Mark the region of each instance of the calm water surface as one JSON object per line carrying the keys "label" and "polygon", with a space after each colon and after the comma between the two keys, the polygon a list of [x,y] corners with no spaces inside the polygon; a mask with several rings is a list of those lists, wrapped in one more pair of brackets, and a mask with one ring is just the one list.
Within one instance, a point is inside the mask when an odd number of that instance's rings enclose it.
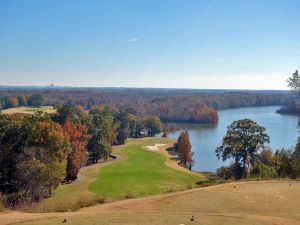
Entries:
{"label": "calm water surface", "polygon": [[[297,137],[300,136],[300,131],[297,127],[297,116],[283,115],[277,114],[275,111],[281,107],[275,106],[269,106],[267,107],[257,107],[233,109],[219,111],[219,122],[216,126],[208,125],[201,125],[181,124],[180,128],[189,132],[192,149],[194,152],[195,165],[193,170],[198,171],[210,171],[214,172],[217,168],[227,163],[222,162],[222,160],[219,161],[215,155],[215,150],[221,143],[223,136],[226,134],[227,128],[233,121],[248,118],[255,121],[266,128],[266,132],[270,137],[271,141],[269,147],[274,150],[285,148],[291,148],[295,146]],[[176,131],[169,134],[169,137],[177,138],[181,131]]]}

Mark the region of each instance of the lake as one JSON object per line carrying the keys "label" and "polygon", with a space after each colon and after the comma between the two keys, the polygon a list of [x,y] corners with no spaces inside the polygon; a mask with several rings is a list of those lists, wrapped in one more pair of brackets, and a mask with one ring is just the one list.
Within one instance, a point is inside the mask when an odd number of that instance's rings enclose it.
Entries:
{"label": "lake", "polygon": [[[248,118],[256,122],[260,125],[265,127],[267,133],[270,137],[270,144],[267,145],[273,150],[284,148],[292,148],[296,145],[297,137],[300,136],[300,131],[297,127],[298,116],[276,114],[276,110],[280,108],[279,106],[268,106],[266,107],[257,107],[243,108],[223,110],[219,111],[219,123],[216,125],[183,124],[179,125],[182,130],[187,130],[189,133],[192,146],[192,150],[194,153],[195,166],[193,168],[194,171],[208,171],[215,172],[218,167],[228,164],[230,162],[223,162],[222,160],[218,160],[215,154],[215,149],[221,144],[223,136],[226,134],[227,128],[233,121]],[[181,131],[169,132],[169,137],[176,138],[178,137]]]}

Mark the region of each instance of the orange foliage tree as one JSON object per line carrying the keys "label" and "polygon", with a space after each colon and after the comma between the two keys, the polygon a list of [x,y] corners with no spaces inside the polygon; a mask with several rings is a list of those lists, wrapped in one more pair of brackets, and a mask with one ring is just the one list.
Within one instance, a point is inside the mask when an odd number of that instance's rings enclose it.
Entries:
{"label": "orange foliage tree", "polygon": [[187,131],[183,131],[178,138],[177,151],[178,149],[178,157],[180,161],[181,164],[190,169],[191,169],[194,164],[194,161],[192,157],[193,153],[192,154],[191,149],[192,147],[189,139],[189,135]]}
{"label": "orange foliage tree", "polygon": [[88,155],[86,148],[88,135],[86,126],[82,125],[77,126],[77,125],[73,123],[71,119],[68,117],[62,127],[64,130],[68,135],[70,139],[72,150],[69,154],[67,159],[67,163],[66,180],[73,180],[77,179],[78,173],[80,168],[85,165],[86,161],[87,161]]}

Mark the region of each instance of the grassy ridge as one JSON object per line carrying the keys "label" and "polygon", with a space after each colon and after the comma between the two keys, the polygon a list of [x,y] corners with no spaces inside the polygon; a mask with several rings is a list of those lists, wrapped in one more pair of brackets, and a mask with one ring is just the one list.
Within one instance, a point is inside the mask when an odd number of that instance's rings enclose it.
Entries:
{"label": "grassy ridge", "polygon": [[139,196],[156,194],[185,189],[191,187],[195,187],[197,182],[205,180],[198,176],[180,171],[178,171],[165,165],[166,157],[158,152],[153,152],[146,150],[144,150],[142,145],[128,146],[121,151],[128,156],[127,160],[114,163],[103,167],[97,180],[91,183],[89,187],[90,191],[107,198],[135,197]]}

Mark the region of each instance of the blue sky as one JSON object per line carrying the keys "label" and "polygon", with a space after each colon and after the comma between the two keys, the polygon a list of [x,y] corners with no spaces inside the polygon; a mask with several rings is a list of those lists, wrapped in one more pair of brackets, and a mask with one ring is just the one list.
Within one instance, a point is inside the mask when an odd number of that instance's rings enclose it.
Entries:
{"label": "blue sky", "polygon": [[300,65],[300,1],[295,0],[100,0],[0,0],[0,85],[46,85],[50,84],[72,86],[99,86],[197,88],[274,89],[287,89],[285,81]]}

